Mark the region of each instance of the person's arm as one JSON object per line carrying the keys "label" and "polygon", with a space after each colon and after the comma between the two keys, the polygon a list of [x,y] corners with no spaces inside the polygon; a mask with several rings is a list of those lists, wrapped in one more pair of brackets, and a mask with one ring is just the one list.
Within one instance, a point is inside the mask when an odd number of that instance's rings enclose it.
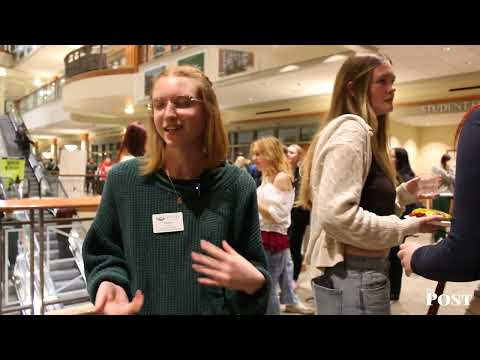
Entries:
{"label": "person's arm", "polygon": [[292,206],[291,195],[292,186],[289,175],[280,172],[276,177],[273,183],[274,191],[270,193],[268,198],[258,204],[258,207],[261,214],[270,221],[276,223],[280,223],[290,214]]}
{"label": "person's arm", "polygon": [[123,288],[129,299],[133,298],[132,297],[129,284],[130,280],[130,276],[127,263],[124,255],[121,230],[118,218],[117,207],[114,196],[114,190],[115,184],[119,178],[119,174],[114,174],[106,182],[101,201],[95,219],[86,235],[83,245],[83,256],[88,293],[93,303],[95,302],[97,290],[103,281],[107,281],[115,284]]}
{"label": "person's arm", "polygon": [[376,250],[390,248],[401,243],[405,237],[419,231],[420,227],[419,220],[414,218],[403,220],[399,219],[397,215],[379,216],[360,207],[360,203],[365,175],[369,171],[365,167],[365,160],[367,148],[367,133],[360,124],[350,121],[340,127],[333,135],[323,150],[323,156],[316,155],[311,168],[322,169],[322,176],[318,179],[313,179],[315,195],[314,205],[317,218],[311,221],[318,221],[325,231],[338,242],[370,250]]}
{"label": "person's arm", "polygon": [[263,286],[258,290],[254,294],[250,295],[242,291],[232,290],[226,289],[226,295],[235,313],[242,314],[265,314],[267,307],[271,286],[271,278],[267,268],[267,262],[265,252],[261,241],[256,192],[256,185],[252,178],[242,174],[241,177],[249,179],[246,181],[238,181],[239,185],[236,190],[237,196],[237,203],[234,214],[232,234],[234,238],[230,243],[233,248],[248,261],[254,265],[257,270],[261,272],[265,279]]}
{"label": "person's arm", "polygon": [[459,140],[457,155],[457,170],[456,179],[457,185],[454,191],[454,219],[451,230],[446,239],[435,245],[419,247],[412,255],[411,264],[412,270],[417,274],[432,280],[455,281],[472,281],[480,279],[480,228],[478,214],[478,209],[480,205],[480,169],[478,165],[480,161],[480,111],[477,110],[466,123]]}

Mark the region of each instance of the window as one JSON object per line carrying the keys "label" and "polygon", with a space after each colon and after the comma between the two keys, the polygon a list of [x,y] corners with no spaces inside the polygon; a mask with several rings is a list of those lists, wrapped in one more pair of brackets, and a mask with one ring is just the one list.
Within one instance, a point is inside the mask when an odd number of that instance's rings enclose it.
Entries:
{"label": "window", "polygon": [[310,127],[302,127],[300,130],[300,141],[303,142],[310,142],[315,134],[317,127],[312,127],[314,126]]}
{"label": "window", "polygon": [[252,131],[245,131],[241,132],[238,132],[237,135],[237,144],[250,144],[254,139],[254,132]]}
{"label": "window", "polygon": [[275,129],[273,128],[269,128],[271,129],[262,129],[257,131],[257,139],[258,139],[270,136],[275,136]]}
{"label": "window", "polygon": [[285,144],[290,144],[297,143],[298,141],[298,128],[280,128],[278,131],[279,136],[278,136],[281,141]]}

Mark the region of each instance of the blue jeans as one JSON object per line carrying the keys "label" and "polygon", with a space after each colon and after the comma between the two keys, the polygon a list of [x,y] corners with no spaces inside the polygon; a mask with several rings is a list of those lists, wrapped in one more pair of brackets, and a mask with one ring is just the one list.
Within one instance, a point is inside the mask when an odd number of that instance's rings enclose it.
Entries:
{"label": "blue jeans", "polygon": [[[268,269],[271,275],[272,281],[272,285],[266,315],[280,315],[280,303],[285,304],[295,304],[299,302],[298,298],[294,292],[292,287],[293,277],[293,263],[291,259],[290,250],[288,249],[275,253],[271,253],[269,250],[265,249],[267,259]],[[280,302],[277,294],[277,285],[280,285]]]}
{"label": "blue jeans", "polygon": [[312,279],[312,288],[316,305],[317,315],[390,315],[390,286],[387,274],[388,268],[388,258],[377,258],[354,256],[346,255],[343,262],[337,264],[333,267],[326,269],[324,275]]}

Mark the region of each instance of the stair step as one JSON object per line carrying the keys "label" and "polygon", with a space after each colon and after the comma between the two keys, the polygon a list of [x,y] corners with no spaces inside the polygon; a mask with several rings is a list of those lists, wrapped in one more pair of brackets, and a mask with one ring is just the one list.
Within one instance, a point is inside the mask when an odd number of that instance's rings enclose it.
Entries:
{"label": "stair step", "polygon": [[[86,287],[85,283],[82,278],[78,278],[78,279],[72,282],[65,288],[60,292],[62,293],[69,292],[71,291],[85,289]],[[70,282],[70,280],[66,280],[64,281],[58,281],[54,282],[55,289],[57,290],[61,288],[65,285]]]}
{"label": "stair step", "polygon": [[57,281],[70,280],[80,275],[80,271],[75,267],[76,268],[72,268],[63,270],[53,270],[55,271],[50,270],[50,275],[53,281]]}
{"label": "stair step", "polygon": [[83,297],[87,297],[89,296],[88,292],[86,288],[83,288],[83,289],[64,292],[63,292],[60,294],[58,294],[58,298],[62,300],[66,300]]}
{"label": "stair step", "polygon": [[50,262],[50,271],[63,270],[71,269],[75,266],[76,266],[74,258],[69,258],[65,259],[60,259],[54,260]]}

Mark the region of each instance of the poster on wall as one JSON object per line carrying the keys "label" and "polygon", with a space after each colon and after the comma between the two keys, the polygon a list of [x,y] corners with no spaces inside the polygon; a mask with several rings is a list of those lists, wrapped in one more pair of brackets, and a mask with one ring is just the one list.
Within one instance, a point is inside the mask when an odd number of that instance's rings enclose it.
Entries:
{"label": "poster on wall", "polygon": [[164,65],[162,66],[161,66],[145,72],[145,95],[149,97],[152,89],[153,83],[154,78],[163,71],[167,67]]}
{"label": "poster on wall", "polygon": [[182,59],[178,61],[178,65],[189,65],[194,66],[201,70],[203,73],[204,69],[204,53],[198,53],[200,54],[193,55],[189,57]]}
{"label": "poster on wall", "polygon": [[240,73],[245,72],[254,68],[254,53],[236,50],[226,49],[219,49],[219,77],[227,76]]}
{"label": "poster on wall", "polygon": [[12,183],[16,181],[21,181],[24,179],[25,163],[25,159],[22,157],[2,157],[0,160],[0,176],[3,183],[7,190],[9,189]]}

